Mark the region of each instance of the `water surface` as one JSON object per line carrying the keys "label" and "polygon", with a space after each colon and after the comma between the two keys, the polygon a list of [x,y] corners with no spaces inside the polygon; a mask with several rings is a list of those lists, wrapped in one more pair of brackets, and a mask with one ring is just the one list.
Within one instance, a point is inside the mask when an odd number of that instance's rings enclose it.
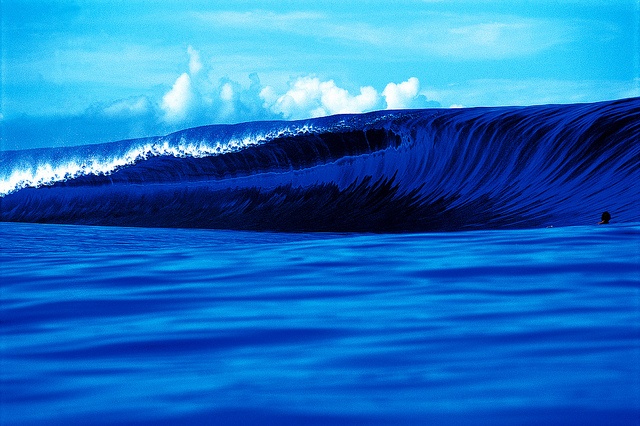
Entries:
{"label": "water surface", "polygon": [[638,424],[640,405],[640,224],[414,234],[282,233],[1,223],[2,408],[1,424],[169,424],[182,423],[239,424],[429,424]]}

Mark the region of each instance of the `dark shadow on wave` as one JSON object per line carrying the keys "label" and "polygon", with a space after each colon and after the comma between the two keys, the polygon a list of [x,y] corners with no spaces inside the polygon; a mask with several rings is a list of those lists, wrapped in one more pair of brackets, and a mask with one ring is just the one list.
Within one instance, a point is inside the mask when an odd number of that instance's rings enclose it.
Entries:
{"label": "dark shadow on wave", "polygon": [[114,226],[200,228],[263,231],[300,232],[427,232],[536,226],[550,219],[538,213],[513,212],[508,216],[497,215],[494,208],[495,204],[488,196],[481,196],[466,203],[457,203],[459,197],[454,195],[447,197],[429,196],[421,193],[422,186],[404,194],[394,182],[394,178],[374,181],[369,176],[340,191],[336,184],[320,184],[298,189],[289,185],[266,190],[257,188],[215,190],[205,187],[166,188],[148,192],[134,185],[117,185],[92,188],[88,197],[85,189],[59,187],[21,190],[4,198],[0,215],[2,221]]}

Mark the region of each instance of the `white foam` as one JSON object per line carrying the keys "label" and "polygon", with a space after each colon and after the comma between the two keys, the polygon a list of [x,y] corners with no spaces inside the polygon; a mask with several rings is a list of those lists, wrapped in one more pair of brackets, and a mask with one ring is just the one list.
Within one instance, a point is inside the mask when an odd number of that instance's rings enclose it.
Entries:
{"label": "white foam", "polygon": [[56,165],[49,164],[47,158],[42,159],[43,164],[18,165],[6,171],[0,182],[0,196],[4,196],[21,189],[31,187],[36,188],[87,175],[108,175],[122,168],[153,157],[164,156],[201,158],[234,152],[272,140],[280,137],[312,132],[314,126],[306,125],[293,130],[288,127],[259,135],[252,135],[239,139],[231,139],[223,142],[217,141],[213,144],[211,140],[202,139],[197,141],[181,138],[177,144],[172,144],[168,138],[162,138],[131,148],[124,153],[111,156],[107,153],[102,154],[88,153],[94,157],[88,158],[71,158]]}

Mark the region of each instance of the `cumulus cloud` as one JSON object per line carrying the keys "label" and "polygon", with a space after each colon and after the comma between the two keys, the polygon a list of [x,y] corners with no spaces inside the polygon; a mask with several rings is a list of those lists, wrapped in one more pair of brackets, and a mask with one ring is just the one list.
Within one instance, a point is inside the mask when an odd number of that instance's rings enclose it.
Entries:
{"label": "cumulus cloud", "polygon": [[385,98],[386,104],[386,109],[398,109],[440,107],[440,103],[429,99],[426,95],[433,96],[434,92],[420,91],[420,83],[417,77],[412,77],[407,80],[398,84],[394,83],[388,83],[381,95]]}
{"label": "cumulus cloud", "polygon": [[330,114],[345,113],[359,113],[373,109],[378,105],[379,100],[379,96],[377,92],[374,88],[369,86],[360,88],[360,94],[355,96],[350,95],[347,90],[337,87],[332,80],[321,85],[322,89],[321,102]]}
{"label": "cumulus cloud", "polygon": [[419,87],[419,80],[415,77],[413,77],[408,80],[399,84],[389,83],[382,92],[387,104],[387,109],[396,109],[407,108],[413,100],[418,95]]}
{"label": "cumulus cloud", "polygon": [[226,83],[222,86],[221,90],[220,95],[221,100],[226,101],[231,101],[233,99],[234,93],[232,85],[230,83]]}
{"label": "cumulus cloud", "polygon": [[277,113],[281,113],[286,118],[303,118],[302,116],[310,114],[313,116],[323,115],[321,109],[320,101],[321,95],[320,82],[318,78],[307,77],[303,77],[297,79],[290,87],[290,89],[283,95],[277,97],[273,105],[266,104],[270,109]]}
{"label": "cumulus cloud", "polygon": [[195,77],[203,67],[202,63],[200,59],[199,52],[190,45],[188,47],[188,53],[190,58],[189,63],[189,70],[191,75]]}
{"label": "cumulus cloud", "polygon": [[171,89],[163,96],[161,106],[163,113],[163,120],[169,124],[174,124],[187,121],[193,121],[194,115],[201,113],[197,110],[202,100],[200,95],[194,86],[194,80],[203,68],[199,52],[189,44],[187,51],[189,58],[188,66],[189,68],[189,73],[182,73],[176,80]]}
{"label": "cumulus cloud", "polygon": [[171,90],[163,96],[161,106],[165,114],[165,120],[168,122],[173,123],[185,120],[189,111],[193,104],[195,98],[191,84],[191,78],[187,73],[183,73],[175,82]]}
{"label": "cumulus cloud", "polygon": [[204,67],[198,51],[191,46],[187,46],[189,72],[182,73],[157,104],[143,96],[116,101],[102,109],[103,116],[118,119],[128,117],[155,121],[158,131],[171,131],[189,126],[261,120],[284,119],[301,119],[347,113],[359,113],[381,109],[417,108],[440,105],[436,102],[428,102],[426,96],[420,92],[420,82],[415,76],[401,83],[389,83],[381,93],[371,86],[360,87],[358,93],[341,87],[333,80],[323,80],[314,75],[301,76],[291,80],[286,89],[278,91],[270,86],[262,85],[257,73],[249,74],[249,87],[227,77],[217,78],[213,69],[203,73]]}
{"label": "cumulus cloud", "polygon": [[239,98],[242,88],[239,84],[227,79],[220,80],[220,83],[217,100],[211,102],[211,106],[214,107],[217,121],[225,121],[233,119],[235,116],[239,115],[237,110],[242,108]]}
{"label": "cumulus cloud", "polygon": [[260,98],[264,101],[263,106],[264,108],[268,108],[272,106],[276,103],[278,99],[278,95],[277,94],[273,88],[269,86],[262,88],[259,94]]}
{"label": "cumulus cloud", "polygon": [[272,111],[267,107],[261,93],[265,90],[255,72],[249,75],[250,84],[248,87],[228,78],[221,78],[216,81],[208,81],[207,89],[203,94],[203,100],[202,119],[212,123],[228,123],[261,120],[281,119],[282,116]]}
{"label": "cumulus cloud", "polygon": [[359,113],[372,110],[379,106],[380,97],[375,89],[369,86],[360,88],[360,94],[353,96],[346,89],[338,87],[333,80],[323,81],[316,77],[306,76],[298,78],[290,84],[289,90],[279,97],[271,87],[264,88],[260,93],[266,107],[286,118],[294,119],[324,116],[333,114],[350,113]]}

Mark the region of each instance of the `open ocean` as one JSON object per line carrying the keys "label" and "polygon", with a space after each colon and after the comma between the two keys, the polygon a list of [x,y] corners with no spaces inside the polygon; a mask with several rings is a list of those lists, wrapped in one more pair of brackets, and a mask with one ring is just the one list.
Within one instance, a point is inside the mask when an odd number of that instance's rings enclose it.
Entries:
{"label": "open ocean", "polygon": [[[0,162],[0,404],[1,425],[80,424],[483,424],[640,425],[640,98],[587,104],[442,110],[383,111],[292,122],[262,122],[189,129],[166,136],[75,147],[3,152]],[[614,217],[609,225],[595,225],[605,209]]]}

